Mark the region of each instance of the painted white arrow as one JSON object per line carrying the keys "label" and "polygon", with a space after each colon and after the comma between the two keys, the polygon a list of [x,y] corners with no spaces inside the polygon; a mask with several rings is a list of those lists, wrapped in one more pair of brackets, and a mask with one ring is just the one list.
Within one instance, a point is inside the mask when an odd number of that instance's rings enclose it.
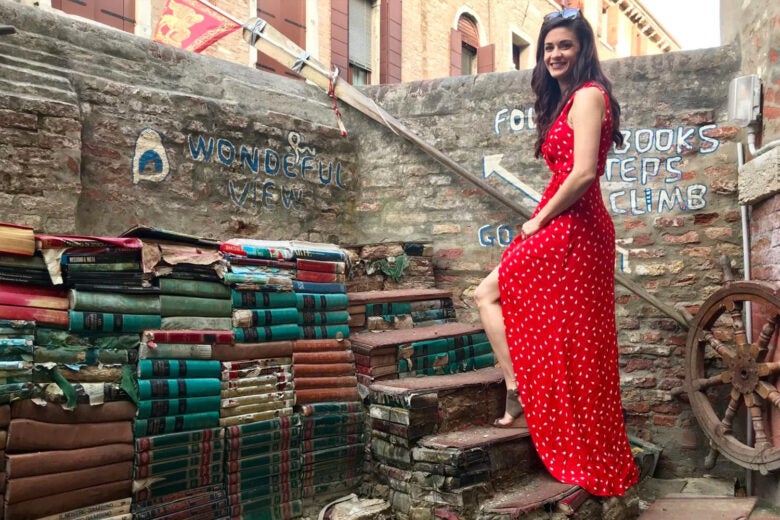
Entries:
{"label": "painted white arrow", "polygon": [[507,182],[533,201],[538,204],[541,199],[541,194],[528,185],[521,181],[514,175],[501,166],[501,160],[504,154],[494,154],[496,155],[483,156],[483,178],[487,179],[490,175],[495,174]]}

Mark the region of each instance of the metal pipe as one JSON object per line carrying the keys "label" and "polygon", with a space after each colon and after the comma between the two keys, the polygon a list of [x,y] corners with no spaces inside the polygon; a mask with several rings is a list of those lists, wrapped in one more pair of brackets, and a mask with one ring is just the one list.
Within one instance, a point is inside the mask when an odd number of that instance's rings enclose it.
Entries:
{"label": "metal pipe", "polygon": [[747,137],[749,152],[753,158],[757,157],[763,154],[780,145],[780,140],[776,140],[769,142],[757,149],[755,147],[756,138],[756,134],[755,130],[751,128],[749,132]]}
{"label": "metal pipe", "polygon": [[[748,282],[751,278],[750,259],[750,231],[749,227],[750,215],[750,210],[749,206],[745,204],[740,205],[742,233],[743,264],[744,280]],[[746,301],[744,306],[746,339],[748,343],[752,343],[752,308],[750,301]],[[754,442],[754,432],[751,417],[749,415],[746,419],[746,444],[751,447]],[[747,467],[745,477],[745,485],[746,495],[750,497],[753,493],[753,471]],[[745,164],[744,155],[744,149],[742,143],[737,143],[737,153],[738,167],[741,168]],[[750,136],[754,135],[751,133],[748,140],[750,144]],[[750,145],[751,153],[753,148]]]}

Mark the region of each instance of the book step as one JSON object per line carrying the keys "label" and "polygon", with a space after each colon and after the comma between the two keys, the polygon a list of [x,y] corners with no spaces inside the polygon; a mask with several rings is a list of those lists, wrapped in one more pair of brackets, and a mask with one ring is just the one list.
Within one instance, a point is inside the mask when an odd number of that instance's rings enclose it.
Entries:
{"label": "book step", "polygon": [[[561,512],[565,506],[559,508],[558,504],[582,490],[578,486],[560,483],[544,471],[540,471],[530,477],[514,483],[510,486],[498,488],[492,497],[482,502],[476,520],[513,520],[521,517],[525,520],[546,520],[554,517],[554,512]],[[580,510],[583,506],[579,505],[577,518],[602,518],[598,514],[594,516],[579,516]],[[595,500],[591,499],[600,513],[601,507]]]}
{"label": "book step", "polygon": [[348,293],[349,305],[364,305],[370,303],[381,303],[404,302],[431,300],[439,299],[452,298],[452,291],[439,289],[397,289],[395,290],[368,291]]}

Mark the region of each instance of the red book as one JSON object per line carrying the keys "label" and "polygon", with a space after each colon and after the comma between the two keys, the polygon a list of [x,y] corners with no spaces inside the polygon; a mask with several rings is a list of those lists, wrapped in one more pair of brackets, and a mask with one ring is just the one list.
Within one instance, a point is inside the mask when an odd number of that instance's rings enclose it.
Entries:
{"label": "red book", "polygon": [[398,369],[397,364],[392,364],[394,365],[376,366],[372,367],[360,365],[355,365],[355,370],[357,373],[375,377],[385,376],[398,373]]}
{"label": "red book", "polygon": [[0,319],[35,321],[37,324],[61,326],[67,327],[69,324],[69,315],[67,311],[32,307],[5,305],[0,305]]}
{"label": "red book", "polygon": [[75,235],[35,235],[36,243],[36,249],[63,248],[70,248],[74,247],[83,248],[100,248],[112,246],[128,249],[142,249],[143,245],[141,240],[137,238],[79,236]]}
{"label": "red book", "polygon": [[299,364],[294,364],[295,377],[302,377],[333,376],[354,375],[355,371],[355,366],[351,363],[314,364]]}
{"label": "red book", "polygon": [[247,254],[241,245],[237,244],[225,243],[221,243],[219,247],[219,251],[223,253],[228,254],[245,257],[247,256]]}
{"label": "red book", "polygon": [[295,378],[296,392],[302,389],[343,388],[351,388],[356,387],[357,383],[356,376],[307,377],[295,377]]}
{"label": "red book", "polygon": [[325,283],[335,282],[340,283],[346,283],[346,275],[335,273],[311,271],[297,269],[295,275],[295,279],[301,281]]}
{"label": "red book", "polygon": [[0,282],[0,304],[63,310],[68,310],[68,303],[67,292],[63,289],[6,283]]}
{"label": "red book", "polygon": [[296,260],[297,269],[301,270],[314,271],[328,273],[333,273],[346,274],[346,262],[328,261],[321,261],[305,259],[299,259]]}
{"label": "red book", "polygon": [[360,396],[356,386],[351,388],[329,388],[307,389],[300,390],[296,388],[296,404],[304,404],[320,402],[360,401]]}
{"label": "red book", "polygon": [[292,343],[292,349],[294,353],[305,352],[343,351],[348,350],[351,345],[350,341],[345,339],[340,340],[334,339],[306,339],[304,340],[294,340]]}
{"label": "red book", "polygon": [[176,343],[199,344],[234,343],[234,335],[233,331],[217,330],[146,330],[143,335],[143,340],[147,342],[158,343]]}
{"label": "red book", "polygon": [[341,363],[354,362],[354,356],[352,352],[347,350],[342,351],[312,352],[293,352],[293,364],[324,364]]}

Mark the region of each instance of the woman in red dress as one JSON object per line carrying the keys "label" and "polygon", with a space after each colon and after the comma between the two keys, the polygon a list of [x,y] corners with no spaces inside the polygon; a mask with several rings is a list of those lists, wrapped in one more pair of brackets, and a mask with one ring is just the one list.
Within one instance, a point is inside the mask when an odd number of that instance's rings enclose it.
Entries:
{"label": "woman in red dress", "polygon": [[622,146],[623,139],[619,129],[620,108],[598,61],[593,31],[578,9],[565,9],[545,16],[537,46],[537,64],[532,76],[537,126],[536,157],[542,156],[553,174],[536,210],[501,257],[501,262],[479,286],[475,295],[481,319],[505,378],[507,395],[505,415],[494,423],[501,428],[527,424],[538,454],[552,476],[563,482],[578,485],[596,496],[620,496],[639,479],[626,434],[620,396],[617,340],[614,309],[614,278],[615,234],[612,220],[603,203],[599,182],[612,142]]}

